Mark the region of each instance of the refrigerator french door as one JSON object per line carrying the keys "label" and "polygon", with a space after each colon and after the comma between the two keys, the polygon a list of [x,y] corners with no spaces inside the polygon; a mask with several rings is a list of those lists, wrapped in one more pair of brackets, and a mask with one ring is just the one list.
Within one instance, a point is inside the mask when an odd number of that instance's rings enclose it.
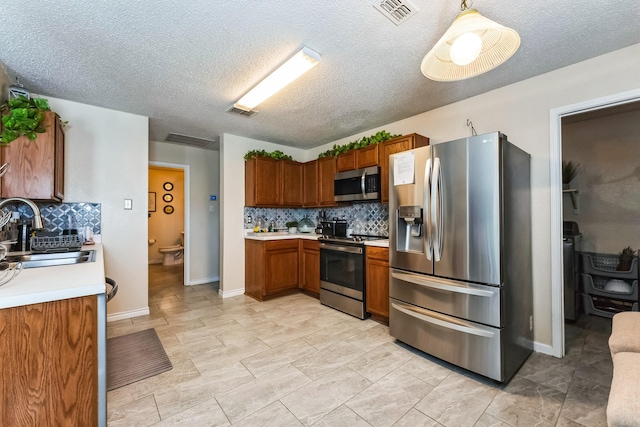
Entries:
{"label": "refrigerator french door", "polygon": [[403,152],[390,156],[390,333],[398,339],[437,357],[499,381],[507,381],[527,358],[532,348],[530,156],[509,142],[503,134],[495,132]]}

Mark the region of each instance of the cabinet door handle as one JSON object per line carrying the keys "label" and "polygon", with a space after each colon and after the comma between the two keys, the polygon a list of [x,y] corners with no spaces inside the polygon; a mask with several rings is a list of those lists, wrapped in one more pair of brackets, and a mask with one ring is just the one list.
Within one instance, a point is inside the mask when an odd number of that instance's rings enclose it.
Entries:
{"label": "cabinet door handle", "polygon": [[7,163],[5,163],[0,166],[0,177],[1,177],[6,174],[6,173],[9,169],[9,164]]}

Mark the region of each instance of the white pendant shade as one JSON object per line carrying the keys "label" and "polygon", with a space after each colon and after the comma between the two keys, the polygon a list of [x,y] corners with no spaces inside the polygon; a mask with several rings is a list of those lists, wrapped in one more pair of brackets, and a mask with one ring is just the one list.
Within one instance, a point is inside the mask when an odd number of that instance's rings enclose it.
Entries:
{"label": "white pendant shade", "polygon": [[[427,53],[421,64],[421,71],[427,78],[437,81],[454,81],[473,77],[495,68],[510,58],[518,50],[520,43],[520,38],[517,32],[501,25],[483,16],[474,9],[468,9],[459,14],[450,27],[432,49]],[[479,51],[477,43],[478,38],[482,41]],[[469,36],[469,32],[477,37]]]}

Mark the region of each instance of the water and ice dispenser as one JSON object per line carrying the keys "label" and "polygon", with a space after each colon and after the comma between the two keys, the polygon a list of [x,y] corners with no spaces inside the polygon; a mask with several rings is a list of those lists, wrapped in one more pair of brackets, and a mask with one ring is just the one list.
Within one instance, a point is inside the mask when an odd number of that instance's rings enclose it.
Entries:
{"label": "water and ice dispenser", "polygon": [[424,228],[423,225],[423,210],[422,206],[399,206],[396,217],[397,219],[396,247],[398,252],[424,252],[423,237]]}

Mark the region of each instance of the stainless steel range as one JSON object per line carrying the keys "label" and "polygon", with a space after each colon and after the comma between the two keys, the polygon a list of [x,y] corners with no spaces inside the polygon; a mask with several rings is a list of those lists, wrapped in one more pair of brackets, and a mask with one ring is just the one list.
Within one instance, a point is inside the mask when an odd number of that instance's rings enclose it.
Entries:
{"label": "stainless steel range", "polygon": [[319,239],[320,247],[320,299],[321,303],[361,319],[366,318],[365,303],[366,299],[365,284],[365,241],[386,238],[382,236],[356,235],[346,237],[331,235],[324,235]]}

